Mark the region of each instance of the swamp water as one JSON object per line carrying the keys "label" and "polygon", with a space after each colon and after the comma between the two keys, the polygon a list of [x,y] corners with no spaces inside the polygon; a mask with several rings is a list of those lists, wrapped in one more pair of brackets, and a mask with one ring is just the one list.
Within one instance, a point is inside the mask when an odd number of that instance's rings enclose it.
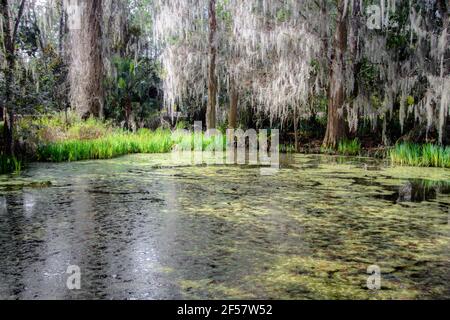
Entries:
{"label": "swamp water", "polygon": [[[371,159],[344,158],[296,155],[284,160],[282,169],[273,176],[260,175],[260,168],[249,166],[177,166],[170,155],[133,155],[112,160],[54,164],[33,164],[19,176],[0,176],[0,299],[194,299],[201,298],[334,299],[393,299],[450,298],[450,170],[426,168],[395,168]],[[367,290],[367,267],[377,264],[381,271],[381,290]],[[81,268],[81,290],[68,290],[66,284],[68,278],[67,267],[75,264]]]}

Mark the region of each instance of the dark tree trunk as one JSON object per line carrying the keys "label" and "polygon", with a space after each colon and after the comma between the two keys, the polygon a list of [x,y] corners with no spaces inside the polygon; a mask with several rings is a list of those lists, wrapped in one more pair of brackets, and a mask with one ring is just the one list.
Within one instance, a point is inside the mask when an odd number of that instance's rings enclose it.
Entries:
{"label": "dark tree trunk", "polygon": [[298,123],[299,121],[297,113],[297,108],[294,108],[294,132],[295,138],[294,136],[295,150],[297,153],[299,150],[299,142],[298,127]]}
{"label": "dark tree trunk", "polygon": [[131,130],[132,127],[130,122],[132,111],[132,102],[131,97],[127,96],[126,97],[124,101],[125,115],[125,125],[127,130]]}
{"label": "dark tree trunk", "polygon": [[103,117],[104,90],[103,85],[103,68],[102,45],[101,41],[102,37],[102,27],[101,29],[103,15],[102,8],[102,0],[97,0],[95,1],[88,1],[87,8],[88,6],[88,20],[91,52],[90,57],[90,65],[89,80],[88,95],[90,98],[90,104],[89,109],[91,114],[95,117]]}
{"label": "dark tree trunk", "polygon": [[[350,35],[348,36],[350,45],[349,51],[352,58],[353,68],[353,75],[354,79],[357,79],[361,71],[360,47],[361,47],[360,40],[360,31],[363,25],[363,18],[361,9],[361,4],[360,0],[353,0],[352,9],[352,15],[350,25]],[[355,80],[353,89],[351,94],[353,98],[356,98],[358,95],[360,90],[358,81]],[[352,132],[356,131],[356,127],[351,128]]]}
{"label": "dark tree trunk", "polygon": [[238,89],[236,87],[235,80],[231,78],[230,83],[230,101],[229,122],[229,128],[232,129],[236,129],[237,127],[237,114],[239,99]]}
{"label": "dark tree trunk", "polygon": [[0,0],[0,7],[1,13],[3,17],[3,30],[5,53],[6,58],[7,66],[4,70],[5,76],[5,88],[6,108],[10,110],[12,93],[12,88],[13,73],[15,61],[15,56],[12,30],[11,29],[11,21],[8,0]]}
{"label": "dark tree trunk", "polygon": [[[0,0],[0,13],[3,18],[3,28],[4,44],[7,66],[4,71],[5,81],[5,95],[6,103],[5,105],[6,109],[3,116],[4,120],[4,136],[5,140],[4,153],[7,155],[13,155],[14,153],[13,139],[14,117],[14,104],[12,103],[13,95],[14,71],[16,58],[15,53],[15,42],[21,18],[22,17],[26,1],[22,0],[20,4],[18,14],[14,24],[11,23],[10,11],[8,3],[8,0]],[[13,30],[10,29],[13,25]]]}
{"label": "dark tree trunk", "polygon": [[8,2],[7,0],[1,0],[1,4],[0,8],[3,18],[4,43],[7,66],[4,70],[5,82],[5,108],[3,134],[5,143],[3,152],[7,155],[13,155],[13,135],[12,130],[13,124],[11,123],[13,118],[12,105],[12,96],[13,74],[15,59],[14,48],[11,29],[11,23]]}
{"label": "dark tree trunk", "polygon": [[5,116],[4,127],[4,135],[5,145],[4,154],[8,156],[13,156],[14,154],[14,141],[13,137],[14,119],[14,114],[11,112],[6,112]]}
{"label": "dark tree trunk", "polygon": [[336,148],[339,141],[346,137],[345,122],[342,110],[345,100],[344,86],[343,82],[344,68],[344,57],[347,47],[347,16],[348,8],[345,8],[344,0],[338,0],[338,19],[334,39],[332,63],[330,73],[329,105],[328,108],[328,119],[327,128],[324,141],[322,146],[329,148]]}
{"label": "dark tree trunk", "polygon": [[216,35],[217,30],[216,7],[216,0],[209,0],[209,59],[208,82],[208,102],[206,116],[207,128],[212,129],[216,128],[216,110],[217,88],[216,63],[217,50]]}

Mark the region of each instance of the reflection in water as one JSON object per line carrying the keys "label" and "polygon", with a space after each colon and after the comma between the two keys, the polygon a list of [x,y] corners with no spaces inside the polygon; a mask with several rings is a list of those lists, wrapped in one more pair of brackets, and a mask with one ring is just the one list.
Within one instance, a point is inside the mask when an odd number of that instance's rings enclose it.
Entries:
{"label": "reflection in water", "polygon": [[[177,166],[170,155],[134,155],[113,160],[58,164],[35,164],[20,177],[0,177],[0,298],[19,299],[83,299],[87,298],[110,299],[249,298],[321,299],[326,298],[398,299],[409,298],[450,298],[449,193],[450,170],[439,169],[390,168],[374,160],[335,157],[297,156],[283,160],[281,169],[275,176],[262,176],[257,166]],[[374,264],[380,266],[383,277],[381,291],[373,292],[366,289],[367,267]],[[77,292],[66,289],[67,269],[71,264],[80,266],[82,273],[82,289]]]}
{"label": "reflection in water", "polygon": [[403,185],[397,188],[389,188],[395,192],[390,195],[384,195],[380,196],[380,198],[388,200],[395,202],[421,202],[425,201],[436,200],[438,194],[449,195],[450,193],[450,183],[445,181],[414,180],[410,180]]}

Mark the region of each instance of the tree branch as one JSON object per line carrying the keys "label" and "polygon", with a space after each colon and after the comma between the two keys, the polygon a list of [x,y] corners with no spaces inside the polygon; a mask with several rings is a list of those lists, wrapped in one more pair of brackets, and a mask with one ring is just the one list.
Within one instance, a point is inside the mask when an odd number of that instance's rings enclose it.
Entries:
{"label": "tree branch", "polygon": [[19,26],[20,22],[24,12],[24,8],[26,3],[26,0],[22,0],[19,9],[18,14],[16,19],[13,33],[12,38],[12,43],[14,44],[16,40]]}

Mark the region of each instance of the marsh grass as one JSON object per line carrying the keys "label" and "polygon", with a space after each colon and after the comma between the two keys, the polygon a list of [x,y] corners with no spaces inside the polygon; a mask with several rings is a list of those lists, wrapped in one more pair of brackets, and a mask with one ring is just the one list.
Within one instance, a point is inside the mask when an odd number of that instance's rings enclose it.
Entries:
{"label": "marsh grass", "polygon": [[204,133],[189,133],[187,134],[175,133],[172,135],[173,143],[173,148],[176,150],[185,150],[183,151],[192,150],[192,151],[201,149],[200,148],[204,151],[209,151],[213,150],[224,151],[226,147],[226,136],[222,134],[216,137],[213,136],[211,137],[206,136]]}
{"label": "marsh grass", "polygon": [[361,143],[358,138],[356,138],[352,140],[347,139],[341,140],[338,144],[337,149],[329,148],[321,146],[321,153],[328,154],[335,154],[347,156],[356,156],[361,154],[362,148]]}
{"label": "marsh grass", "polygon": [[140,153],[161,153],[170,152],[174,144],[170,130],[160,130],[152,131],[143,129],[135,133],[131,133],[119,130],[107,134],[93,139],[73,139],[41,145],[38,149],[38,160],[56,162],[104,159],[109,159],[127,154]]}
{"label": "marsh grass", "polygon": [[[59,140],[40,144],[37,150],[37,156],[39,161],[59,162],[89,160],[109,159],[124,155],[140,153],[148,154],[165,153],[170,152],[175,149],[190,150],[195,150],[194,141],[194,133],[180,135],[174,134],[169,130],[159,129],[155,131],[151,131],[147,129],[142,129],[134,133],[118,129],[111,129],[101,132],[101,127],[97,130],[92,123],[91,128],[88,130],[90,138],[80,138],[81,135],[74,135],[79,137],[75,139]],[[201,146],[202,150],[209,150],[217,143],[217,149],[225,146],[226,140],[224,136],[222,142],[213,137],[206,137],[203,133],[196,138],[201,140]],[[77,126],[77,128],[72,128],[68,131],[75,132],[80,132],[82,126]]]}
{"label": "marsh grass", "polygon": [[[113,126],[112,123],[92,118],[85,121],[75,114],[69,112],[31,119],[20,119],[15,133],[17,138],[21,138],[27,144],[24,149],[33,151],[27,153],[29,160],[35,160],[55,162],[103,159],[109,159],[127,154],[140,153],[165,153],[174,150],[198,150],[200,145],[195,145],[194,141],[201,139],[201,149],[206,150],[225,148],[226,144],[226,135],[222,135],[222,138],[208,137],[203,134],[193,133],[178,134],[166,129],[160,129],[153,131],[142,129],[134,133],[123,130]],[[391,159],[393,164],[408,166],[441,167],[450,168],[450,147],[442,147],[430,144],[423,145],[411,144],[400,144],[387,152],[386,156]],[[352,140],[342,140],[338,145],[337,150],[322,149],[323,153],[338,154],[348,156],[361,155],[362,147],[358,139]],[[1,156],[0,161],[0,173],[19,171],[21,166],[21,161]],[[293,147],[288,145],[282,145],[279,152],[294,152]],[[179,128],[184,128],[187,124],[179,124]]]}
{"label": "marsh grass", "polygon": [[279,151],[282,153],[294,153],[296,152],[296,148],[295,145],[291,144],[280,144],[279,147]]}
{"label": "marsh grass", "polygon": [[20,171],[22,166],[22,162],[14,157],[9,157],[4,155],[0,155],[0,174],[17,173],[21,172]]}
{"label": "marsh grass", "polygon": [[338,153],[341,155],[353,156],[360,155],[362,149],[361,144],[361,143],[358,138],[356,138],[352,140],[341,140],[338,145]]}
{"label": "marsh grass", "polygon": [[435,167],[450,168],[450,147],[439,146],[430,144],[421,145],[409,143],[403,143],[397,145],[389,151],[389,157],[393,164],[404,166]]}
{"label": "marsh grass", "polygon": [[[38,149],[38,160],[42,161],[57,162],[89,160],[104,159],[109,159],[124,155],[140,153],[148,154],[165,153],[170,152],[175,149],[184,150],[195,150],[194,141],[194,134],[190,134],[179,136],[173,135],[171,131],[159,129],[155,131],[151,131],[146,129],[142,129],[135,133],[130,133],[119,130],[99,138],[88,140],[68,140],[50,143],[41,145]],[[222,141],[218,141],[213,137],[205,137],[203,134],[197,138],[201,138],[201,146],[202,150],[209,150],[213,145],[217,143],[217,150],[225,146],[225,137]]]}

